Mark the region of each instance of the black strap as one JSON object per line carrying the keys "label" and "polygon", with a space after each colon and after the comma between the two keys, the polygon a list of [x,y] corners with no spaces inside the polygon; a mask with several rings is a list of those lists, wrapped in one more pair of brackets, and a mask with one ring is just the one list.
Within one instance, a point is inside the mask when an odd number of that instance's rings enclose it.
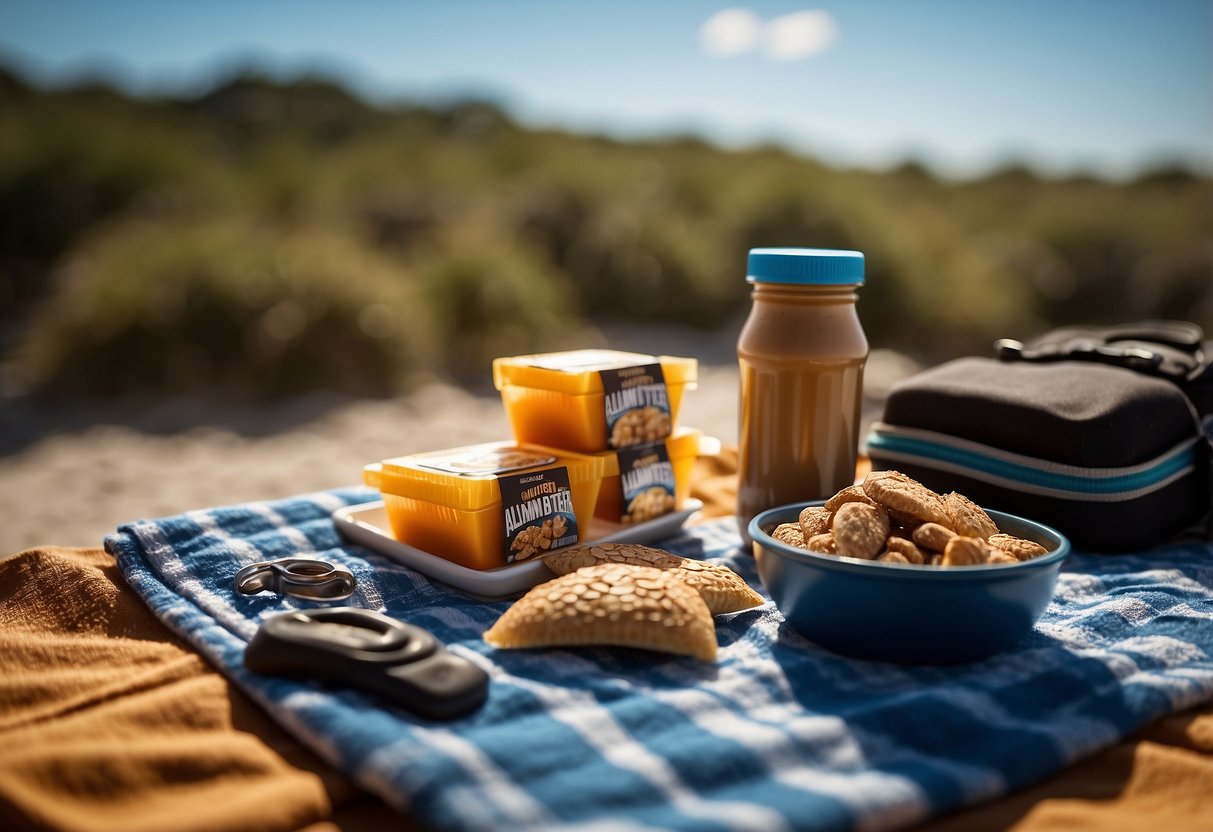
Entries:
{"label": "black strap", "polygon": [[1213,342],[1205,342],[1203,330],[1196,324],[1183,321],[1148,320],[1101,327],[1075,326],[1054,329],[1026,342],[1004,339],[995,342],[995,351],[999,360],[1038,362],[1067,361],[1091,361],[1124,368],[1137,372],[1170,380],[1182,389],[1202,416],[1213,414]]}

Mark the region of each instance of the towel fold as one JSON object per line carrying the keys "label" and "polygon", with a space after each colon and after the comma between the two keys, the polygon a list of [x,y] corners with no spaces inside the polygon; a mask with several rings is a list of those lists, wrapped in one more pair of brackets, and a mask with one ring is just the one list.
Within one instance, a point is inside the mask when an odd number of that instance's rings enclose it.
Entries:
{"label": "towel fold", "polygon": [[184,643],[172,637],[122,581],[113,557],[102,550],[41,548],[0,561],[0,829],[229,831],[255,828],[269,832],[305,829],[314,832],[355,828],[357,819],[382,807],[286,733]]}

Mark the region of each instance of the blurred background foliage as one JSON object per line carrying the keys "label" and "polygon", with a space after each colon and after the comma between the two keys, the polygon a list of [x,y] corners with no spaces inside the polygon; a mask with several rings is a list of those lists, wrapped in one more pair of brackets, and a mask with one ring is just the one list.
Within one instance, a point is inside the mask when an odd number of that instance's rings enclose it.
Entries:
{"label": "blurred background foliage", "polygon": [[765,245],[855,248],[866,253],[868,273],[859,308],[872,346],[898,349],[926,362],[989,349],[995,337],[1027,337],[1052,325],[1159,317],[1190,319],[1213,331],[1213,182],[1181,169],[1158,169],[1130,182],[1041,178],[1021,167],[962,182],[943,181],[913,162],[886,172],[833,169],[773,147],[726,152],[689,138],[636,144],[519,127],[494,105],[472,102],[444,107],[372,107],[335,84],[311,78],[283,84],[243,75],[193,99],[137,100],[100,85],[47,91],[0,70],[0,349],[8,387],[31,392],[104,395],[216,392],[249,397],[280,396],[320,388],[360,395],[392,394],[428,376],[483,380],[492,356],[586,345],[614,321],[711,329],[732,343],[749,304],[744,265],[748,248]]}

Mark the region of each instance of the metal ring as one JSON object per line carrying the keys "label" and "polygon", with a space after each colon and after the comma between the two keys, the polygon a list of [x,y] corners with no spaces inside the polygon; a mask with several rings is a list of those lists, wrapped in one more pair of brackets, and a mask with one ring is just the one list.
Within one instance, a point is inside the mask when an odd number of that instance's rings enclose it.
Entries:
{"label": "metal ring", "polygon": [[277,560],[253,563],[239,570],[235,578],[235,587],[241,594],[253,594],[268,590],[306,599],[339,600],[350,597],[356,589],[356,580],[352,572],[343,566],[317,559],[303,558],[283,558]]}

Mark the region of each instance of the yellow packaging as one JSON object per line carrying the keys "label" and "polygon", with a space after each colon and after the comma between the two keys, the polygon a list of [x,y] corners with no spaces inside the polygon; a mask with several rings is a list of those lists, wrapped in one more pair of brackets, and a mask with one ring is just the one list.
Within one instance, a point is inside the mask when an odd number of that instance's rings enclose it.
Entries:
{"label": "yellow packaging", "polygon": [[603,350],[579,350],[573,351],[499,358],[493,361],[494,385],[500,391],[516,440],[592,453],[660,440],[672,435],[684,391],[697,387],[697,359]]}
{"label": "yellow packaging", "polygon": [[720,442],[696,429],[680,428],[666,441],[597,454],[604,462],[603,478],[594,513],[595,517],[614,523],[631,525],[653,519],[674,510],[685,503],[689,494],[692,470],[697,456],[717,454],[720,449]]}
{"label": "yellow packaging", "polygon": [[599,491],[604,461],[598,458],[532,444],[499,442],[410,455],[388,460],[364,467],[364,481],[382,493],[394,536],[402,542],[473,569],[492,569],[577,542],[588,530]]}

